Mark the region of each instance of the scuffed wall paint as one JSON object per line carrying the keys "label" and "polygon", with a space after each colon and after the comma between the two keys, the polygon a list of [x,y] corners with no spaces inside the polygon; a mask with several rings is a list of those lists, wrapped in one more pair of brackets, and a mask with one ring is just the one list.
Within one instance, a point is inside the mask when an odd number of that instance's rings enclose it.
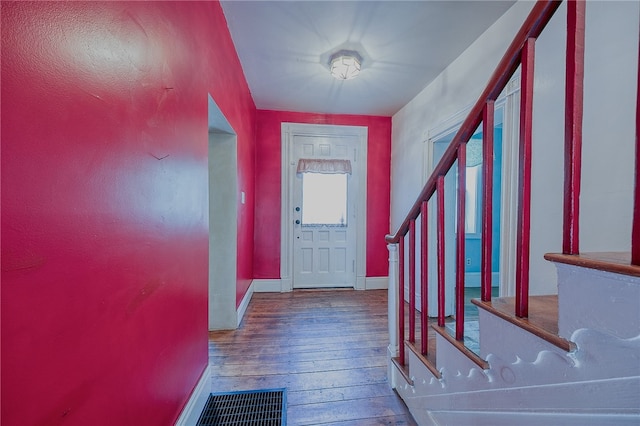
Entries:
{"label": "scuffed wall paint", "polygon": [[238,134],[239,182],[248,199],[239,216],[237,294],[243,296],[253,274],[254,132],[255,109],[218,2],[203,2],[2,2],[2,237],[2,425],[128,425],[173,424],[207,363],[207,262],[208,244],[207,93],[211,94]]}

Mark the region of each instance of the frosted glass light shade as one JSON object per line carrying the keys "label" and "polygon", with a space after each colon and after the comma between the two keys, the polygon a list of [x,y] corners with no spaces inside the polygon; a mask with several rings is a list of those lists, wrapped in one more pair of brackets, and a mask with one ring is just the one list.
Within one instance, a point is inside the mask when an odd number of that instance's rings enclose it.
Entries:
{"label": "frosted glass light shade", "polygon": [[342,50],[331,56],[330,63],[330,70],[332,75],[339,80],[348,80],[353,78],[360,74],[362,58],[357,52],[353,51]]}

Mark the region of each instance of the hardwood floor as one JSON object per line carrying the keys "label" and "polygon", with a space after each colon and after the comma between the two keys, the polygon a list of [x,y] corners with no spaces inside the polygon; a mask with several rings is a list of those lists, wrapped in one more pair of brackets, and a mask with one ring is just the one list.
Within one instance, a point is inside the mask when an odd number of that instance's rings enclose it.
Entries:
{"label": "hardwood floor", "polygon": [[243,390],[287,388],[287,425],[416,425],[403,402],[389,386],[387,379],[387,353],[388,339],[386,290],[357,291],[351,290],[328,290],[324,291],[296,291],[289,293],[255,293],[238,330],[209,332],[209,362],[212,369],[212,392]]}

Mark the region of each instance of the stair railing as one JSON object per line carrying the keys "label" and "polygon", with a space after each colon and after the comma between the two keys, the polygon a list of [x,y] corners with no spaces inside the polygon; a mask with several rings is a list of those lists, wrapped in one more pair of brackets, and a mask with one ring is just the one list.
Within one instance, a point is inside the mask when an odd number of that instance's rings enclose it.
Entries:
{"label": "stair railing", "polygon": [[[408,233],[409,342],[415,343],[416,289],[415,276],[416,220],[421,219],[421,233],[419,242],[421,249],[421,353],[426,356],[428,347],[427,302],[428,285],[427,274],[427,204],[436,195],[437,210],[436,227],[437,264],[438,326],[445,327],[445,286],[444,177],[457,161],[457,230],[465,230],[466,144],[482,122],[483,128],[483,161],[481,293],[482,301],[491,301],[492,205],[493,181],[493,143],[494,103],[517,69],[521,66],[521,99],[520,103],[518,222],[516,265],[516,287],[515,314],[520,317],[528,317],[531,178],[532,115],[535,49],[536,40],[558,8],[562,1],[537,1],[492,75],[486,87],[457,132],[397,232],[386,237],[387,244],[398,244],[398,290],[397,299],[398,363],[405,365],[405,315],[404,298],[405,280],[405,238]],[[563,253],[578,254],[579,197],[580,189],[582,130],[582,95],[583,91],[585,2],[569,0],[567,10],[567,49],[565,127],[565,172],[563,238]],[[455,297],[455,340],[464,341],[464,298],[465,232],[457,232]],[[634,213],[634,223],[638,224],[638,179],[636,174],[636,207]],[[634,226],[634,232],[640,235],[640,226]]]}

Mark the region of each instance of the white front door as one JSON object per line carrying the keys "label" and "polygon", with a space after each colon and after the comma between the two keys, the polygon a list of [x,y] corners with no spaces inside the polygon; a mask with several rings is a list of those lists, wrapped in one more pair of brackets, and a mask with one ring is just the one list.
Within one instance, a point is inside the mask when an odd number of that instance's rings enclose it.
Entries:
{"label": "white front door", "polygon": [[[350,166],[356,161],[359,139],[354,136],[326,135],[302,135],[298,134],[293,136],[293,155],[290,163],[293,192],[292,205],[293,267],[292,288],[356,287],[356,231],[358,218],[356,213],[358,184],[358,168]],[[301,170],[300,159],[306,167]]]}

